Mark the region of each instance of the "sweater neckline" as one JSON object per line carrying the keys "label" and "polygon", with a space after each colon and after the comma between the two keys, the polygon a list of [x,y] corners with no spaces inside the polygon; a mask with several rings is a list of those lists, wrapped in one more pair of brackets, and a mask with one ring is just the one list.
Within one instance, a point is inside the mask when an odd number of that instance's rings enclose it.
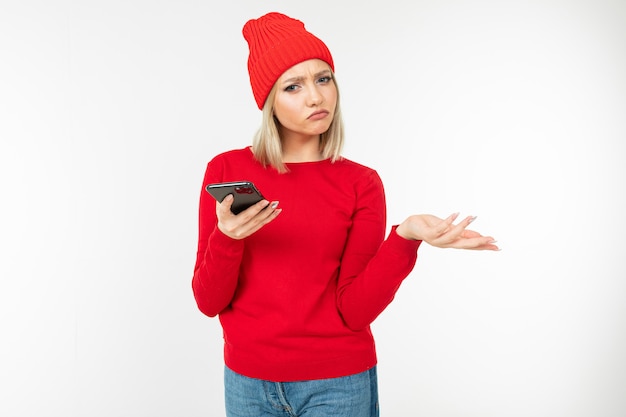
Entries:
{"label": "sweater neckline", "polygon": [[293,162],[285,162],[284,164],[289,167],[304,166],[318,165],[323,164],[327,164],[330,160],[330,158],[326,158],[328,159],[324,159],[317,161],[313,161]]}
{"label": "sweater neckline", "polygon": [[[310,166],[319,165],[324,165],[330,163],[331,159],[332,158],[328,158],[317,161],[313,161],[295,162],[285,162],[284,164],[288,167]],[[251,155],[253,156],[252,146],[248,146],[247,148]]]}

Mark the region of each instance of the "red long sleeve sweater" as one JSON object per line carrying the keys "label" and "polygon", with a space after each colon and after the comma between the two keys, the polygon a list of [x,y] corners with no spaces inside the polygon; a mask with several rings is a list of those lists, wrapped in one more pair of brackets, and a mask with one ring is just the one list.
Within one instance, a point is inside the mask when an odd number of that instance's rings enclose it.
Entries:
{"label": "red long sleeve sweater", "polygon": [[[209,317],[218,315],[223,328],[225,364],[232,370],[249,377],[282,382],[338,377],[365,371],[376,364],[376,351],[370,325],[392,300],[401,283],[414,267],[420,242],[407,240],[397,235],[394,226],[385,241],[386,215],[384,189],[378,174],[373,170],[344,158],[334,163],[328,161],[287,164],[289,172],[282,175],[272,168],[265,168],[255,160],[249,147],[220,154],[208,163],[200,198],[198,250],[192,285],[198,308]],[[229,238],[216,227],[215,200],[203,189],[207,184],[238,180],[251,180],[269,201],[278,200],[282,213],[273,221],[248,238],[239,241]]]}

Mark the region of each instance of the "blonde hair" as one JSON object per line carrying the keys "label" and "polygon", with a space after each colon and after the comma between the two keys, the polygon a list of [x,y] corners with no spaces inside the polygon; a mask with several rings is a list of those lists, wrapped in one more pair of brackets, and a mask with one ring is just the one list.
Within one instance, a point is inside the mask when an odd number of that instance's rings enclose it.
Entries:
{"label": "blonde hair", "polygon": [[[261,125],[254,136],[252,150],[255,157],[264,167],[271,166],[275,168],[279,173],[287,173],[288,169],[283,161],[282,146],[278,126],[279,123],[273,114],[273,104],[277,88],[276,83],[270,91],[262,110],[262,120]],[[344,126],[340,107],[339,90],[333,73],[332,79],[337,91],[337,101],[332,121],[327,131],[320,135],[320,150],[324,159],[329,159],[334,162],[340,159],[344,141]]]}

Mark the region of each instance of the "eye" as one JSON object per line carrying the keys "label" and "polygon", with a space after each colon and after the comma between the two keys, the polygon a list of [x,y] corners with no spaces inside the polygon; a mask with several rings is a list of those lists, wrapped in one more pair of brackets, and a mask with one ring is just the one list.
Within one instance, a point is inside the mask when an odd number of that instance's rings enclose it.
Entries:
{"label": "eye", "polygon": [[284,88],[284,91],[289,92],[296,91],[299,85],[293,84]]}
{"label": "eye", "polygon": [[318,79],[318,82],[323,84],[330,83],[328,82],[332,81],[332,77],[330,76],[323,76]]}

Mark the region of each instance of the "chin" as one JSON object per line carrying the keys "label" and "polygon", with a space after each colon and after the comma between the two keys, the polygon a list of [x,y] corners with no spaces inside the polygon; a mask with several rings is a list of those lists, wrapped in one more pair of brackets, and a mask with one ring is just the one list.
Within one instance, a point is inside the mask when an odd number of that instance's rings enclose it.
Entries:
{"label": "chin", "polygon": [[330,127],[330,123],[322,125],[320,125],[313,129],[312,134],[320,134],[324,133],[328,131]]}

